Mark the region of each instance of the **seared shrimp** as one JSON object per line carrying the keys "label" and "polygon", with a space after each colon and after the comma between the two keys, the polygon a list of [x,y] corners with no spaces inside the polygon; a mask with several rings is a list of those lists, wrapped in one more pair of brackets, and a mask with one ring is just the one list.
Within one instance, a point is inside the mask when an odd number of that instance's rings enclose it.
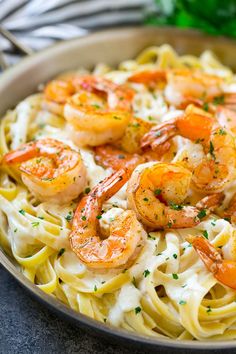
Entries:
{"label": "seared shrimp", "polygon": [[165,84],[167,79],[167,72],[164,70],[144,70],[146,71],[142,71],[135,73],[128,78],[128,81],[131,82],[136,83],[140,83],[145,85],[152,89],[156,88],[157,86],[157,84]]}
{"label": "seared shrimp", "polygon": [[132,109],[131,105],[134,91],[123,86],[115,84],[108,80],[93,76],[87,76],[85,77],[78,78],[73,81],[77,93],[68,99],[64,109],[64,116],[67,121],[72,140],[79,145],[83,145],[96,146],[113,142],[122,137],[131,117]]}
{"label": "seared shrimp", "polygon": [[227,219],[228,219],[235,224],[236,222],[236,193],[235,193],[230,201],[229,205],[228,206],[224,211],[222,217],[226,218]]}
{"label": "seared shrimp", "polygon": [[[190,104],[182,115],[176,118],[165,122],[151,129],[151,131],[144,136],[142,140],[142,146],[144,149],[150,147],[154,150],[159,148],[159,146],[175,136],[180,135],[202,145],[205,152],[205,157],[200,161],[199,165],[193,168],[193,173],[192,180],[194,185],[197,190],[209,193],[221,192],[229,182],[231,182],[234,176],[235,172],[236,153],[234,140],[229,131],[219,125],[214,117],[208,113]],[[193,167],[189,166],[190,170]]]}
{"label": "seared shrimp", "polygon": [[236,290],[236,263],[235,261],[223,259],[221,253],[205,238],[201,236],[188,236],[187,241],[191,243],[208,270],[213,273],[214,277],[220,282],[225,285],[231,288]]}
{"label": "seared shrimp", "polygon": [[134,212],[129,210],[125,211],[112,222],[110,229],[110,236],[102,240],[99,234],[99,224],[98,220],[101,216],[101,212],[103,203],[115,194],[127,181],[130,175],[126,169],[121,169],[105,179],[99,184],[87,195],[82,198],[78,205],[73,218],[72,226],[72,230],[70,234],[70,241],[72,249],[83,263],[89,267],[98,269],[124,267],[128,262],[132,261],[140,250],[145,236],[145,232],[138,221]]}
{"label": "seared shrimp", "polygon": [[177,106],[190,98],[203,98],[207,101],[213,97],[222,95],[222,90],[221,86],[223,82],[222,78],[217,76],[211,75],[198,71],[194,70],[182,69],[176,69],[174,70],[169,70],[167,74],[167,85],[165,89],[165,96],[168,102],[173,105]]}
{"label": "seared shrimp", "polygon": [[51,201],[59,203],[65,203],[77,197],[84,189],[86,182],[86,170],[79,152],[74,151],[67,145],[59,141],[48,138],[47,138],[36,141],[27,143],[21,146],[16,150],[10,152],[5,155],[4,156],[1,163],[4,165],[16,167],[21,173],[22,181],[37,198],[41,201]]}
{"label": "seared shrimp", "polygon": [[54,80],[50,81],[46,86],[45,85],[43,102],[42,104],[45,109],[55,114],[63,116],[64,108],[64,106],[68,98],[72,96],[75,92],[75,88],[71,80],[69,79],[60,80],[58,79],[59,80]]}
{"label": "seared shrimp", "polygon": [[[220,203],[223,195],[217,194],[200,202],[196,207],[190,206],[183,206],[182,204],[186,199],[190,185],[192,175],[190,171],[176,164],[170,163],[148,163],[138,166],[134,171],[128,183],[127,193],[128,197],[128,204],[131,209],[135,210],[138,218],[144,224],[152,228],[183,228],[192,227],[198,224],[201,220],[201,218],[205,216]],[[208,211],[204,210],[208,207]]]}
{"label": "seared shrimp", "polygon": [[125,152],[110,145],[104,145],[95,148],[95,160],[98,164],[103,166],[103,167],[107,168],[111,167],[114,171],[116,171],[122,168],[128,168],[129,170],[133,170],[136,166],[145,162],[145,158],[143,156],[136,154],[130,154]]}

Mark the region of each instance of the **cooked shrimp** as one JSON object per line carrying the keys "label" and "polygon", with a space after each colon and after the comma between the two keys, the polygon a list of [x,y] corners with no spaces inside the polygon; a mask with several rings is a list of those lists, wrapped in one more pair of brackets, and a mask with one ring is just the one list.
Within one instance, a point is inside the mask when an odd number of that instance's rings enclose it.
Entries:
{"label": "cooked shrimp", "polygon": [[205,265],[208,270],[213,273],[214,277],[220,282],[225,285],[236,290],[236,263],[235,261],[223,259],[221,253],[205,238],[201,236],[188,236],[187,241],[191,243]]}
{"label": "cooked shrimp", "polygon": [[138,166],[134,171],[128,183],[127,193],[128,197],[128,206],[135,211],[139,220],[146,225],[152,228],[183,228],[192,227],[196,225],[200,222],[202,217],[206,216],[208,212],[205,211],[206,207],[210,210],[218,205],[222,199],[222,195],[215,195],[199,204],[200,208],[191,206],[183,206],[182,204],[186,199],[190,185],[192,175],[190,171],[176,164],[170,163],[148,163]]}
{"label": "cooked shrimp", "polygon": [[16,167],[21,173],[22,181],[37,198],[41,201],[51,201],[59,203],[66,203],[77,197],[84,189],[86,182],[86,170],[79,152],[74,151],[67,145],[59,141],[48,138],[47,138],[36,141],[27,143],[21,146],[16,150],[10,152],[5,155],[2,160],[2,164],[4,165]]}
{"label": "cooked shrimp", "polygon": [[236,193],[235,193],[230,201],[229,205],[228,206],[224,211],[222,217],[229,219],[231,222],[236,223]]}
{"label": "cooked shrimp", "polygon": [[50,81],[46,86],[45,85],[43,102],[42,104],[45,109],[55,114],[64,116],[63,115],[64,109],[64,105],[69,97],[71,97],[75,92],[75,88],[71,80],[69,79],[60,80],[58,79],[59,80],[54,80]]}
{"label": "cooked shrimp", "polygon": [[167,71],[167,85],[165,89],[165,97],[169,103],[177,106],[190,98],[203,98],[207,101],[213,97],[219,96],[223,93],[221,86],[223,82],[222,78],[195,70],[185,69],[175,69]]}
{"label": "cooked shrimp", "polygon": [[128,168],[129,170],[133,170],[136,166],[145,162],[145,158],[143,156],[136,154],[132,154],[125,152],[110,145],[104,145],[95,148],[95,160],[98,164],[103,166],[103,167],[107,168],[111,167],[114,171],[116,171],[122,168]]}
{"label": "cooked shrimp", "polygon": [[99,234],[99,224],[98,220],[101,216],[101,212],[103,203],[116,193],[127,181],[130,175],[126,169],[121,169],[105,179],[99,184],[87,195],[82,198],[77,207],[72,224],[72,231],[70,234],[70,241],[72,249],[83,263],[89,267],[99,269],[123,267],[135,258],[140,250],[145,236],[145,232],[138,221],[134,212],[127,209],[113,221],[110,227],[110,236],[102,240]]}
{"label": "cooked shrimp", "polygon": [[151,131],[144,136],[142,140],[142,146],[144,149],[150,147],[154,150],[159,148],[159,146],[175,136],[180,135],[193,141],[199,143],[203,146],[205,152],[205,156],[196,167],[188,167],[193,170],[192,180],[196,189],[207,193],[213,193],[222,191],[229,182],[231,182],[234,177],[235,171],[236,153],[234,140],[229,131],[220,126],[212,115],[190,104],[185,111],[184,114],[176,118],[165,122],[151,129]]}
{"label": "cooked shrimp", "polygon": [[115,84],[108,80],[93,76],[85,76],[74,80],[73,83],[76,88],[77,93],[68,99],[64,109],[64,116],[68,123],[69,130],[72,139],[76,144],[80,145],[98,146],[106,143],[110,143],[115,141],[122,137],[131,117],[132,109],[131,105],[134,91],[123,86]]}
{"label": "cooked shrimp", "polygon": [[[141,83],[152,89],[157,87],[158,83],[166,83],[165,92],[165,96],[168,102],[176,106],[179,106],[187,102],[191,104],[191,100],[197,99],[201,99],[205,101],[213,100],[214,97],[220,97],[223,93],[222,85],[223,83],[223,79],[217,76],[208,74],[200,71],[186,68],[187,69],[149,70],[138,72],[129,77],[128,81],[137,83]],[[232,100],[228,99],[232,102]]]}
{"label": "cooked shrimp", "polygon": [[162,84],[166,83],[167,75],[167,71],[163,70],[159,69],[161,70],[148,70],[142,71],[135,73],[128,78],[128,80],[129,82],[140,83],[145,85],[152,89],[156,88],[158,84]]}

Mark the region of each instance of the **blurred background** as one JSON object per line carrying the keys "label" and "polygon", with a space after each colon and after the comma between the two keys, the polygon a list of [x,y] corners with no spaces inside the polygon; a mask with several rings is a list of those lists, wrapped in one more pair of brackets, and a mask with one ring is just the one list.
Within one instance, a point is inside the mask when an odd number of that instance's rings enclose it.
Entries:
{"label": "blurred background", "polygon": [[[234,37],[236,37],[236,0],[129,0],[0,0],[0,26],[12,32],[23,44],[36,51],[50,45],[59,40],[66,40],[75,37],[82,36],[91,31],[112,27],[132,25],[150,25],[159,26],[167,25],[183,27],[197,28],[205,32],[215,35],[219,34]],[[15,50],[7,39],[0,35],[0,50],[2,51],[7,62],[13,64],[20,58],[19,53]]]}

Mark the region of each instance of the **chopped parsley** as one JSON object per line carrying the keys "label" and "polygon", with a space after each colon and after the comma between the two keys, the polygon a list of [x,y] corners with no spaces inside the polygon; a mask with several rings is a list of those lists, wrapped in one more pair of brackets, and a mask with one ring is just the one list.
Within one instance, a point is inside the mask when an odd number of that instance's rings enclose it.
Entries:
{"label": "chopped parsley", "polygon": [[179,303],[181,305],[185,305],[187,302],[184,300],[180,300]]}
{"label": "chopped parsley", "polygon": [[14,231],[15,234],[17,232],[17,228],[15,228]]}
{"label": "chopped parsley", "polygon": [[117,116],[113,116],[113,119],[117,120],[121,120],[121,118]]}
{"label": "chopped parsley", "polygon": [[68,222],[71,221],[73,216],[72,217],[72,212],[70,212],[72,211],[68,212],[67,216],[65,218]]}
{"label": "chopped parsley", "polygon": [[38,216],[39,219],[43,220],[45,218],[42,216]]}
{"label": "chopped parsley", "polygon": [[176,259],[177,259],[178,255],[177,257],[177,254],[173,254],[173,258]]}
{"label": "chopped parsley", "polygon": [[222,136],[227,134],[225,130],[222,128],[220,128],[219,131],[219,135],[223,135]]}
{"label": "chopped parsley", "polygon": [[94,292],[98,291],[97,290],[97,286],[95,284],[94,288]]}
{"label": "chopped parsley", "polygon": [[101,219],[102,217],[102,215],[97,215],[96,217],[97,219]]}
{"label": "chopped parsley", "polygon": [[150,272],[147,268],[146,270],[144,270],[143,274],[145,278],[150,274]]}
{"label": "chopped parsley", "polygon": [[132,283],[137,289],[137,287],[136,278],[133,276]]}
{"label": "chopped parsley", "polygon": [[31,223],[33,227],[38,227],[40,223],[38,222],[33,222]]}
{"label": "chopped parsley", "polygon": [[206,102],[203,103],[203,108],[202,106],[203,110],[208,111],[209,109],[209,104]]}
{"label": "chopped parsley", "polygon": [[205,230],[202,232],[204,237],[207,239],[208,239],[208,234],[207,230]]}
{"label": "chopped parsley", "polygon": [[217,105],[222,104],[224,104],[224,101],[225,99],[223,95],[219,96],[218,96],[213,99],[213,104]]}
{"label": "chopped parsley", "polygon": [[62,256],[64,254],[65,250],[65,248],[61,248],[59,252],[58,253],[58,257]]}
{"label": "chopped parsley", "polygon": [[92,104],[92,108],[93,107],[98,109],[102,107],[101,106],[97,104]]}
{"label": "chopped parsley", "polygon": [[183,208],[183,206],[176,204],[172,202],[169,203],[171,209],[176,210],[182,210]]}
{"label": "chopped parsley", "polygon": [[162,190],[160,189],[156,189],[155,191],[154,189],[154,194],[157,196],[161,194]]}
{"label": "chopped parsley", "polygon": [[105,318],[103,320],[105,324],[107,322],[107,318]]}
{"label": "chopped parsley", "polygon": [[82,216],[81,218],[84,222],[86,220],[86,216]]}
{"label": "chopped parsley", "polygon": [[210,141],[210,145],[209,150],[210,155],[215,159],[214,149],[214,145],[213,145],[212,141]]}
{"label": "chopped parsley", "polygon": [[140,308],[139,306],[135,308],[135,313],[136,315],[141,312],[141,306]]}
{"label": "chopped parsley", "polygon": [[156,240],[155,239],[155,237],[154,237],[149,234],[148,235],[148,239]]}
{"label": "chopped parsley", "polygon": [[210,306],[207,306],[207,308],[206,312],[208,313],[212,312],[212,310]]}
{"label": "chopped parsley", "polygon": [[168,222],[167,227],[170,228],[172,227],[173,223],[172,222]]}
{"label": "chopped parsley", "polygon": [[84,193],[87,194],[92,190],[88,187],[86,188],[85,189]]}
{"label": "chopped parsley", "polygon": [[19,213],[22,213],[20,214],[25,215],[25,210],[21,209],[20,211],[19,209]]}
{"label": "chopped parsley", "polygon": [[177,274],[176,273],[172,273],[172,275],[173,279],[177,280],[179,278]]}
{"label": "chopped parsley", "polygon": [[200,220],[206,216],[207,214],[206,215],[206,211],[207,210],[203,209],[197,214],[197,216]]}
{"label": "chopped parsley", "polygon": [[146,202],[150,200],[146,197],[142,199],[144,200],[142,201],[146,201]]}

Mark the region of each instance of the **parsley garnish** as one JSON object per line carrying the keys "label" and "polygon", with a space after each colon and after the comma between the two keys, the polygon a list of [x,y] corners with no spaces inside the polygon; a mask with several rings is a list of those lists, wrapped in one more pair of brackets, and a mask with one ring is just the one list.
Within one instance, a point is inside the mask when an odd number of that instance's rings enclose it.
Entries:
{"label": "parsley garnish", "polygon": [[209,109],[209,104],[206,102],[204,102],[203,105],[203,110],[208,111]]}
{"label": "parsley garnish", "polygon": [[209,313],[212,311],[211,307],[209,306],[207,306],[207,308],[206,312]]}
{"label": "parsley garnish", "polygon": [[38,222],[33,222],[31,223],[33,227],[35,227],[39,226],[40,223]]}
{"label": "parsley garnish", "polygon": [[88,187],[84,189],[86,190],[85,191],[84,190],[85,194],[87,194],[92,190]]}
{"label": "parsley garnish", "polygon": [[136,315],[141,312],[141,306],[140,308],[139,306],[135,308],[135,313]]}
{"label": "parsley garnish", "polygon": [[86,220],[86,216],[82,216],[81,218],[84,222]]}
{"label": "parsley garnish", "polygon": [[72,217],[72,212],[70,212],[72,211],[68,212],[68,214],[65,218],[68,222],[71,221],[73,216]]}
{"label": "parsley garnish", "polygon": [[102,217],[102,215],[97,215],[96,217],[97,219],[101,219]]}
{"label": "parsley garnish", "polygon": [[144,199],[143,197],[143,201],[147,201],[145,202],[149,201],[149,199],[145,197]]}
{"label": "parsley garnish", "polygon": [[209,152],[214,159],[215,159],[214,148],[214,146],[211,140],[210,143]]}
{"label": "parsley garnish", "polygon": [[176,259],[177,259],[177,254],[173,254],[173,258]]}
{"label": "parsley garnish", "polygon": [[205,230],[202,232],[204,237],[207,239],[208,239],[208,234],[207,230]]}
{"label": "parsley garnish", "polygon": [[177,280],[179,278],[177,274],[176,273],[172,273],[172,275],[173,279]]}
{"label": "parsley garnish", "polygon": [[220,128],[219,131],[219,135],[226,135],[227,134],[225,130],[222,128]]}
{"label": "parsley garnish", "polygon": [[65,250],[65,248],[61,248],[59,252],[58,253],[58,257],[62,256],[64,254]]}
{"label": "parsley garnish", "polygon": [[197,215],[198,218],[201,219],[205,217],[206,215],[206,209],[205,211],[204,209],[200,211]]}
{"label": "parsley garnish", "polygon": [[20,214],[25,215],[25,210],[21,209],[20,211],[19,209],[19,213],[22,213]]}
{"label": "parsley garnish", "polygon": [[94,288],[94,292],[98,291],[97,290],[97,286],[95,284]]}
{"label": "parsley garnish", "polygon": [[150,272],[147,268],[146,270],[144,270],[143,274],[145,278],[150,274]]}
{"label": "parsley garnish", "polygon": [[217,105],[222,104],[224,103],[224,99],[225,99],[223,95],[216,97],[213,99],[213,104]]}
{"label": "parsley garnish", "polygon": [[179,303],[181,305],[185,305],[187,302],[183,300],[180,300]]}
{"label": "parsley garnish", "polygon": [[156,189],[155,191],[154,189],[154,194],[157,196],[161,194],[162,190],[160,189]]}
{"label": "parsley garnish", "polygon": [[172,202],[169,203],[171,209],[176,210],[182,210],[183,208],[183,206],[176,204]]}

